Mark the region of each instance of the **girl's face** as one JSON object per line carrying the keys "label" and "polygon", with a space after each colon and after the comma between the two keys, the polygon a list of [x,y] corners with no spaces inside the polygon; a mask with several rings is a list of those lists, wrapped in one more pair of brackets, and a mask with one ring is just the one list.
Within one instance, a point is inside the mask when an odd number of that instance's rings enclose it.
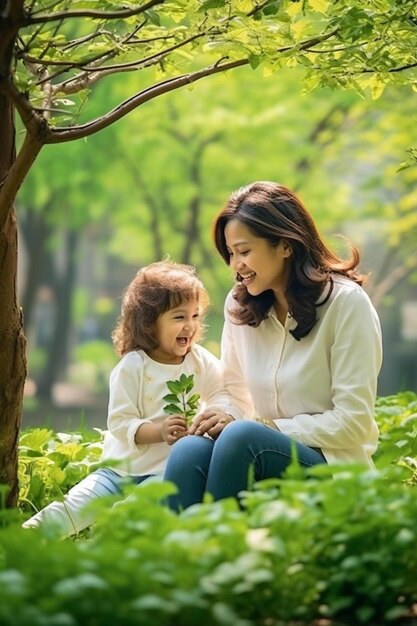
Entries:
{"label": "girl's face", "polygon": [[168,364],[178,364],[182,362],[185,356],[190,349],[193,342],[197,336],[201,326],[200,315],[200,307],[197,300],[192,300],[188,302],[186,300],[178,306],[170,309],[158,317],[155,323],[155,336],[159,346],[147,353],[152,359],[158,362]]}
{"label": "girl's face", "polygon": [[235,218],[230,220],[225,227],[225,235],[226,243],[230,256],[230,266],[241,278],[249,293],[254,296],[270,289],[277,294],[282,294],[287,283],[289,271],[287,260],[291,255],[291,248],[283,240],[276,246],[272,246],[268,240],[254,235],[247,226]]}

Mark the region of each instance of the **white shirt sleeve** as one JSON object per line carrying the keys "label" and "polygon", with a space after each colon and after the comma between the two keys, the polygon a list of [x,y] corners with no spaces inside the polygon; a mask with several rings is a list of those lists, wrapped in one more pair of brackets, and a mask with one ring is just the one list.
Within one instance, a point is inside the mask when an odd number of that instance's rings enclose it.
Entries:
{"label": "white shirt sleeve", "polygon": [[137,352],[128,352],[121,360],[111,373],[110,377],[108,417],[107,422],[108,428],[112,435],[132,450],[137,451],[137,446],[135,442],[135,434],[140,425],[151,421],[144,419],[141,400],[143,380],[143,362],[140,356]]}
{"label": "white shirt sleeve", "polygon": [[227,306],[228,298],[225,307],[225,319],[221,341],[221,359],[224,370],[224,378],[225,388],[231,399],[231,407],[229,412],[237,419],[253,419],[255,414],[255,407],[244,376],[235,347],[235,339],[232,332],[232,322],[228,319]]}
{"label": "white shirt sleeve", "polygon": [[[353,448],[366,442],[377,442],[378,432],[374,417],[374,404],[376,392],[376,383],[382,360],[382,347],[380,327],[378,317],[365,292],[357,289],[351,291],[347,297],[343,298],[335,319],[333,328],[329,329],[331,385],[332,408],[321,413],[302,413],[294,415],[291,419],[278,419],[274,420],[278,428],[286,434],[309,446],[334,449]],[[319,372],[320,363],[316,363]]]}
{"label": "white shirt sleeve", "polygon": [[232,413],[233,408],[230,397],[225,388],[223,366],[219,359],[214,355],[203,347],[199,346],[199,354],[201,359],[201,363],[202,399],[204,403],[201,410],[214,409],[220,409],[227,413]]}

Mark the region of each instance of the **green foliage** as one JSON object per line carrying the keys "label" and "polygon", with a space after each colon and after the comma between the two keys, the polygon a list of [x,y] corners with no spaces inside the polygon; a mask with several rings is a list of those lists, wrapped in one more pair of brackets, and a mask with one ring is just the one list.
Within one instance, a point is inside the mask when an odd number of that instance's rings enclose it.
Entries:
{"label": "green foliage", "polygon": [[407,150],[409,154],[409,156],[408,160],[400,164],[398,171],[401,171],[410,167],[415,167],[417,164],[417,148],[412,146]]}
{"label": "green foliage", "polygon": [[162,398],[168,403],[163,409],[165,413],[184,417],[188,428],[191,424],[193,419],[197,413],[200,401],[200,394],[191,394],[194,384],[194,374],[189,375],[181,374],[180,379],[173,381],[167,381],[167,386],[170,392]]}
{"label": "green foliage", "polygon": [[19,451],[20,508],[25,512],[33,513],[42,508],[52,500],[60,500],[67,491],[86,476],[99,464],[102,448],[102,432],[98,429],[76,433],[54,433],[51,429],[37,428],[23,431],[20,438]]}
{"label": "green foliage", "polygon": [[[300,66],[308,69],[307,87],[326,86],[333,88],[352,87],[362,93],[370,93],[375,98],[380,96],[388,83],[414,85],[417,43],[415,4],[413,0],[384,0],[368,3],[365,9],[361,0],[346,2],[319,0],[296,2],[270,0],[258,3],[253,0],[194,0],[170,2],[156,2],[147,9],[132,2],[124,15],[117,2],[96,2],[93,11],[90,3],[59,0],[51,4],[26,2],[16,47],[13,77],[17,89],[28,98],[31,105],[40,109],[45,105],[45,94],[48,90],[48,105],[45,117],[51,126],[69,127],[91,117],[88,108],[88,98],[96,81],[110,81],[113,74],[131,71],[138,75],[136,93],[154,84],[203,69],[213,74],[213,67],[225,67],[234,61],[248,63],[254,68],[260,66],[265,75],[276,73],[284,66]],[[79,8],[87,11],[83,18],[78,12]],[[103,12],[99,15],[94,15],[97,8]]]}
{"label": "green foliage", "polygon": [[407,480],[417,486],[417,395],[413,392],[403,392],[398,394],[376,399],[376,417],[380,430],[380,443],[375,458],[376,465],[380,468],[396,465],[402,467],[408,475]]}
{"label": "green foliage", "polygon": [[[416,573],[417,569],[417,497],[403,464],[404,454],[416,453],[412,443],[417,435],[415,415],[417,395],[410,392],[377,399],[376,414],[381,433],[381,444],[376,458],[378,470],[367,470],[352,465],[336,467],[320,466],[304,472],[293,465],[283,479],[266,480],[244,494],[242,508],[232,499],[214,503],[208,500],[176,515],[162,504],[174,487],[166,483],[126,489],[126,499],[111,508],[114,498],[98,501],[99,520],[87,540],[57,541],[41,530],[24,530],[11,521],[0,530],[0,623],[5,626],[21,623],[30,626],[93,624],[103,626],[112,623],[122,626],[198,626],[229,626],[308,626],[321,619],[330,626],[387,626],[407,623],[411,608],[417,601]],[[51,432],[33,430],[30,450],[45,451]],[[173,380],[170,391],[177,394],[179,388]],[[397,445],[404,438],[409,443]]]}

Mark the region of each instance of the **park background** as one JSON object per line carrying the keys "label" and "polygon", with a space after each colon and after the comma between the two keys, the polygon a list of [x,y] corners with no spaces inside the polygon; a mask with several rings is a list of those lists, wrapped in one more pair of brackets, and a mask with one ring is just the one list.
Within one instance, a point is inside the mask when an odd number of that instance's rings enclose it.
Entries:
{"label": "park background", "polygon": [[[414,0],[137,0],[122,6],[109,0],[18,0],[0,3],[0,337],[0,478],[0,624],[48,626],[102,625],[230,626],[417,626],[417,499],[417,393],[400,389],[415,388],[416,161],[414,94],[417,82],[417,14]],[[162,504],[172,485],[162,484],[132,490],[120,507],[100,499],[96,526],[69,541],[60,541],[53,528],[31,533],[21,528],[21,520],[62,495],[100,463],[103,430],[79,428],[83,425],[105,425],[108,374],[116,360],[109,338],[120,308],[122,290],[140,266],[165,255],[196,264],[213,297],[206,344],[218,353],[224,297],[233,279],[214,252],[210,234],[212,220],[233,189],[257,178],[272,178],[295,188],[309,207],[329,243],[343,253],[347,250],[335,233],[349,237],[363,249],[363,270],[372,273],[367,289],[381,316],[386,356],[374,413],[381,434],[373,471],[350,465],[302,472],[295,457],[284,478],[248,485],[241,506],[233,499],[203,503],[175,515]],[[26,372],[26,345],[22,333],[22,316],[28,341],[29,371],[21,431],[21,399]],[[14,283],[19,256],[19,309]],[[30,428],[31,420],[49,427]]]}
{"label": "park background", "polygon": [[[212,220],[225,203],[231,191],[256,179],[278,181],[296,190],[313,215],[328,243],[343,255],[349,252],[339,233],[358,245],[362,252],[362,270],[371,274],[366,288],[381,317],[384,341],[384,362],[377,392],[383,396],[407,389],[417,391],[417,168],[410,163],[410,148],[417,143],[415,96],[408,86],[387,86],[382,98],[372,83],[361,94],[353,90],[310,89],[302,67],[281,68],[279,76],[259,68],[243,67],[158,98],[98,134],[81,141],[52,146],[42,152],[19,193],[16,205],[20,216],[18,285],[28,343],[28,369],[22,426],[48,425],[61,430],[85,425],[105,427],[108,375],[117,361],[110,336],[119,314],[123,290],[141,266],[167,256],[176,261],[195,264],[211,295],[211,305],[204,344],[218,355],[224,299],[234,277],[216,253],[212,240]],[[80,110],[78,121],[103,114],[134,91],[136,76],[124,74],[97,88],[100,92]]]}

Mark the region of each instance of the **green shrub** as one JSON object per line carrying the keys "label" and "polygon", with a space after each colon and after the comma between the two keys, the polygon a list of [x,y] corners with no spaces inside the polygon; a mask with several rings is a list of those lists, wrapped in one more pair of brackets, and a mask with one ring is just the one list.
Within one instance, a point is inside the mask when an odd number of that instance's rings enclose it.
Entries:
{"label": "green shrub", "polygon": [[85,477],[99,464],[102,448],[103,431],[97,429],[75,433],[54,433],[51,429],[41,428],[35,428],[23,431],[20,438],[19,453],[20,509],[32,514],[45,506],[53,500],[62,499],[63,495],[75,484]]}
{"label": "green shrub", "polygon": [[[99,521],[86,539],[58,541],[50,531],[23,530],[16,521],[5,517],[0,534],[0,624],[6,626],[20,623],[29,626],[102,626],[106,625],[129,626],[228,626],[305,626],[320,619],[333,626],[384,626],[407,623],[411,607],[417,603],[417,500],[415,488],[415,418],[416,394],[403,394],[378,401],[376,410],[381,432],[376,471],[353,466],[331,468],[322,465],[306,473],[293,463],[284,479],[264,481],[245,494],[243,508],[232,499],[215,503],[208,501],[175,515],[162,504],[172,485],[156,484],[126,491],[126,499],[113,507],[114,499],[100,500],[94,504],[99,510]],[[40,473],[42,455],[48,458],[48,468],[55,466],[53,438],[48,430],[35,444],[22,437],[26,453]],[[90,443],[81,437],[71,454],[66,450],[64,463],[56,467],[65,473],[71,458],[82,464],[101,439],[97,432],[98,441]],[[31,458],[27,449],[43,453]],[[68,471],[68,482],[75,478]]]}
{"label": "green shrub", "polygon": [[402,392],[396,395],[377,398],[375,410],[375,414],[380,430],[380,443],[374,459],[378,468],[393,466],[402,466],[408,471],[408,481],[413,484],[417,484],[417,394],[413,392]]}

